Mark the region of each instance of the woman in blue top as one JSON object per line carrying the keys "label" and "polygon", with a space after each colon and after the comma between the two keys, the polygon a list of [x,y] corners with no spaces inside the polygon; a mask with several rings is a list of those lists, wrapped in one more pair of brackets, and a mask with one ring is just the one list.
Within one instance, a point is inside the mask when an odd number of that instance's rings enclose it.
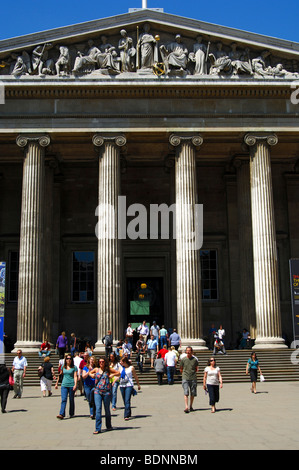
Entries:
{"label": "woman in blue top", "polygon": [[252,384],[251,388],[251,392],[256,394],[256,392],[257,372],[259,371],[262,376],[262,372],[259,366],[259,362],[258,360],[255,352],[251,352],[251,358],[248,360],[246,368],[246,375],[248,375],[248,371],[250,371],[251,382]]}
{"label": "woman in blue top", "polygon": [[[67,400],[69,394],[69,413],[70,417],[73,417],[75,413],[75,407],[74,394],[77,387],[77,375],[78,369],[74,364],[73,357],[68,353],[65,358],[64,364],[60,373],[63,375],[61,386],[61,405],[60,412],[57,416],[58,419],[64,419]],[[58,375],[57,381],[55,385],[55,389],[59,388],[58,387],[59,377]]]}
{"label": "woman in blue top", "polygon": [[90,376],[89,373],[91,371],[95,368],[97,367],[97,361],[95,357],[91,356],[87,358],[87,362],[82,371],[82,376],[84,383],[84,387],[85,395],[89,404],[90,416],[93,419],[95,419],[95,412],[94,395],[95,379]]}

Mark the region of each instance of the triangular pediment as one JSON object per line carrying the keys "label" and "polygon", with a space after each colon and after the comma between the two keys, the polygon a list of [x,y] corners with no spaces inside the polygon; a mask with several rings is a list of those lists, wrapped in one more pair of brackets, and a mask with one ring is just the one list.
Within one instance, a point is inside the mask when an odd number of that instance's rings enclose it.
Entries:
{"label": "triangular pediment", "polygon": [[186,78],[225,77],[292,79],[299,78],[299,43],[292,42],[204,22],[149,9],[141,10],[111,17],[45,31],[0,41],[0,75],[20,78],[31,76],[79,77],[108,75],[117,78],[130,75],[130,79],[142,75],[146,78],[153,75],[178,76]]}

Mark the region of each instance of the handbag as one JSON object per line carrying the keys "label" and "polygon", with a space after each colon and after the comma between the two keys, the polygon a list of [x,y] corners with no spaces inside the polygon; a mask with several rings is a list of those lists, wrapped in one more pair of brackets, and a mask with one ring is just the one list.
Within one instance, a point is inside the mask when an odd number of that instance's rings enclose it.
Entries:
{"label": "handbag", "polygon": [[265,380],[265,378],[261,373],[260,378],[260,382],[264,382]]}
{"label": "handbag", "polygon": [[41,366],[39,367],[37,372],[39,377],[42,377],[44,374],[44,368]]}
{"label": "handbag", "polygon": [[12,375],[10,375],[9,378],[9,382],[10,390],[13,390],[14,383],[14,379]]}

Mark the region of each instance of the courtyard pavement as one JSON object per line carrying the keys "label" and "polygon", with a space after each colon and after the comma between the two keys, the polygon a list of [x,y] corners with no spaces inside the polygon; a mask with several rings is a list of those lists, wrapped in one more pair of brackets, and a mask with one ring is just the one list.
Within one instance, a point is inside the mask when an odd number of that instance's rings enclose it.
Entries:
{"label": "courtyard pavement", "polygon": [[138,395],[132,398],[132,419],[124,422],[122,398],[118,390],[118,410],[112,413],[112,431],[106,433],[104,420],[102,434],[93,435],[95,421],[90,419],[87,402],[80,396],[75,397],[75,418],[65,418],[62,422],[56,418],[60,408],[60,390],[52,389],[52,397],[43,398],[39,387],[24,387],[23,398],[14,400],[12,391],[9,395],[6,414],[0,414],[0,441],[2,450],[87,450],[110,451],[115,455],[114,451],[142,450],[155,451],[170,450],[174,451],[227,450],[299,450],[298,434],[299,412],[299,382],[266,382],[257,384],[257,395],[250,393],[250,382],[239,384],[225,384],[220,392],[220,400],[215,414],[211,414],[208,399],[202,388],[202,383],[198,387],[198,395],[194,401],[194,412],[185,415],[184,410],[183,390],[180,384],[143,386]]}

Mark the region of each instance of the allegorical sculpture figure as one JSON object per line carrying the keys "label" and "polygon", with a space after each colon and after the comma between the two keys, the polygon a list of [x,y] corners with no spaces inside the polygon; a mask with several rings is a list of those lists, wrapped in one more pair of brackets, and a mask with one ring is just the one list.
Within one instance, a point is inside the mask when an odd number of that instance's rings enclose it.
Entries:
{"label": "allegorical sculpture figure", "polygon": [[210,53],[209,56],[211,62],[210,75],[232,74],[232,65],[231,60],[228,55],[224,50],[223,52],[223,45],[220,41],[216,44],[217,50],[215,53],[216,54]]}
{"label": "allegorical sculpture figure", "polygon": [[16,59],[16,61],[10,73],[16,77],[19,77],[23,75],[30,74],[32,71],[31,64],[31,60],[29,54],[25,51],[23,51],[21,55],[17,55],[13,54],[11,55],[12,59]]}
{"label": "allegorical sculpture figure", "polygon": [[169,73],[173,69],[182,71],[186,70],[188,59],[188,50],[186,46],[181,42],[181,37],[179,33],[175,37],[175,41],[170,43],[167,45],[161,45],[160,48],[161,56],[166,68],[166,73]]}
{"label": "allegorical sculpture figure", "polygon": [[133,46],[133,42],[132,38],[128,37],[127,33],[124,29],[120,31],[121,37],[118,44],[118,48],[120,52],[121,73],[122,72],[130,72],[134,71],[135,66],[134,62],[134,58],[136,55],[136,50]]}
{"label": "allegorical sculpture figure", "polygon": [[60,53],[59,57],[55,64],[56,73],[58,76],[62,74],[67,75],[70,71],[70,57],[69,50],[67,47],[63,46],[56,46]]}
{"label": "allegorical sculpture figure", "polygon": [[193,62],[195,62],[195,66],[194,73],[196,75],[206,75],[207,73],[207,49],[208,49],[202,42],[202,36],[197,36],[196,41],[198,41],[194,44],[193,48],[193,52],[190,52],[189,57],[189,59]]}
{"label": "allegorical sculpture figure", "polygon": [[140,34],[140,36],[137,45],[137,51],[140,52],[140,63],[138,54],[137,60],[137,64],[140,65],[140,69],[144,70],[148,70],[152,71],[152,67],[154,63],[154,50],[156,41],[152,34],[150,34],[150,26],[147,22],[144,26],[144,32]]}
{"label": "allegorical sculpture figure", "polygon": [[101,37],[102,44],[100,46],[100,53],[97,58],[99,67],[101,69],[105,69],[109,71],[110,73],[114,74],[118,74],[119,72],[119,63],[117,59],[117,54],[115,46],[114,46],[107,42],[107,36],[103,35]]}
{"label": "allegorical sculpture figure", "polygon": [[75,60],[74,69],[73,67],[73,72],[77,73],[80,72],[92,72],[98,65],[98,56],[101,52],[94,44],[94,40],[89,40],[88,42],[88,46],[89,48],[86,55],[83,55],[81,51],[78,51],[78,55]]}
{"label": "allegorical sculpture figure", "polygon": [[231,62],[233,70],[233,74],[245,74],[252,75],[253,73],[250,58],[250,53],[248,48],[247,48],[243,51],[241,51],[237,50],[237,44],[232,42],[231,47],[231,52],[229,53],[229,57],[231,60]]}
{"label": "allegorical sculpture figure", "polygon": [[38,72],[38,75],[43,75],[52,74],[54,71],[54,60],[49,57],[49,51],[54,46],[50,43],[45,43],[47,44],[37,46],[32,53],[32,69],[33,73]]}

